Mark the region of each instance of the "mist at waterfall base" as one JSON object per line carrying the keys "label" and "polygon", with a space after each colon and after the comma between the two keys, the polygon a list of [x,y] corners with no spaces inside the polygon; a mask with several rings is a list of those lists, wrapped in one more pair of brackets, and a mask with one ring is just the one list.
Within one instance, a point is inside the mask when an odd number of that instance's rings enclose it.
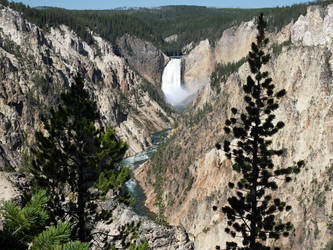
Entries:
{"label": "mist at waterfall base", "polygon": [[[153,146],[147,150],[140,153],[134,156],[126,158],[122,161],[122,165],[129,167],[131,171],[132,171],[148,160],[157,149],[159,143],[165,139],[169,132],[169,130],[166,130],[150,135],[152,142]],[[147,216],[153,218],[156,216],[148,210],[145,206],[145,202],[146,198],[141,187],[140,187],[135,179],[131,179],[125,183],[126,188],[132,195],[135,199],[135,203],[133,205],[133,210],[139,215],[143,216]]]}
{"label": "mist at waterfall base", "polygon": [[165,97],[165,101],[173,106],[177,111],[182,112],[187,104],[193,99],[195,93],[188,90],[182,85],[181,80],[181,58],[171,58],[170,62],[168,63],[163,72],[162,79],[162,90]]}

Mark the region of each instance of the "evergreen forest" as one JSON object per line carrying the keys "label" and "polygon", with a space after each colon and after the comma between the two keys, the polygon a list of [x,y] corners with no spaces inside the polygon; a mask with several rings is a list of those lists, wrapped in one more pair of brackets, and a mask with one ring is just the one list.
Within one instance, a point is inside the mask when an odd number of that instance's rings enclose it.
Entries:
{"label": "evergreen forest", "polygon": [[[90,45],[94,43],[90,30],[96,33],[115,45],[115,52],[117,52],[116,42],[117,38],[127,33],[152,43],[163,50],[166,55],[173,56],[182,55],[182,48],[192,42],[197,43],[205,39],[209,39],[212,44],[221,36],[224,30],[239,24],[250,20],[261,13],[264,13],[269,24],[268,31],[277,31],[301,15],[306,14],[306,9],[310,3],[298,4],[283,7],[259,9],[247,9],[213,8],[198,6],[165,6],[151,9],[145,8],[139,8],[103,10],[71,10],[47,7],[32,8],[21,3],[10,2],[7,0],[0,0],[0,3],[21,12],[31,22],[46,30],[53,26],[54,27],[64,24],[68,26]],[[315,4],[326,5],[332,3],[332,0],[318,0]],[[177,34],[177,39],[166,43],[165,38]]]}

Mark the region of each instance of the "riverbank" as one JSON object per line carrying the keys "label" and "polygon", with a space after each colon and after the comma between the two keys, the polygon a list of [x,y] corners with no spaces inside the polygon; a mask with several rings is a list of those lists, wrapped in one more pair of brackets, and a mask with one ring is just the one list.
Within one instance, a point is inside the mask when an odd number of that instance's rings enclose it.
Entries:
{"label": "riverbank", "polygon": [[150,135],[153,145],[151,148],[131,157],[126,158],[122,161],[122,165],[129,167],[134,177],[125,184],[127,189],[132,195],[135,199],[135,203],[132,205],[134,212],[141,216],[147,216],[152,219],[156,218],[155,214],[150,211],[145,205],[147,197],[140,186],[136,180],[135,173],[138,168],[144,167],[144,163],[149,160],[156,151],[159,143],[163,141],[168,135],[170,130],[164,130]]}

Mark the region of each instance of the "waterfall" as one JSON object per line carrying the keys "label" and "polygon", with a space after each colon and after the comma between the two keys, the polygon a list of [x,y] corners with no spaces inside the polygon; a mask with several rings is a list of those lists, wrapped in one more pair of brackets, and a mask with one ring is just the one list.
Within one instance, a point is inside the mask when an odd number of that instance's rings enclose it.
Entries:
{"label": "waterfall", "polygon": [[180,106],[184,105],[188,103],[189,97],[194,93],[192,93],[183,87],[181,83],[181,59],[177,58],[172,58],[170,62],[168,63],[163,72],[162,79],[162,90],[165,96],[166,102],[167,102],[173,106]]}

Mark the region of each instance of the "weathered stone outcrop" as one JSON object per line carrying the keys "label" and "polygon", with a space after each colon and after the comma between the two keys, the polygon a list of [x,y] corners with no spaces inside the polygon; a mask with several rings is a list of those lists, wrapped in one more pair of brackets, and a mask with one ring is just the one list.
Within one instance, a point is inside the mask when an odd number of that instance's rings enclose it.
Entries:
{"label": "weathered stone outcrop", "polygon": [[3,171],[1,171],[0,174],[0,202],[4,201],[5,200],[15,199],[19,194],[18,190],[16,188],[8,179],[10,178],[10,174]]}
{"label": "weathered stone outcrop", "polygon": [[140,39],[130,35],[126,34],[117,40],[117,44],[120,48],[120,52],[122,55],[134,69],[151,82],[157,84],[159,87],[161,83],[163,70],[169,59],[166,55],[165,55],[151,43]]}
{"label": "weathered stone outcrop", "polygon": [[133,212],[131,208],[118,205],[112,212],[112,216],[108,221],[102,222],[98,222],[93,232],[96,236],[95,242],[99,242],[99,244],[94,246],[92,249],[100,249],[107,244],[115,245],[119,249],[123,249],[123,247],[120,240],[117,240],[121,234],[121,228],[132,223],[136,224],[141,223],[138,231],[139,237],[136,241],[139,242],[148,242],[150,249],[165,250],[190,250],[194,249],[193,242],[190,240],[188,235],[182,226],[173,227],[160,225],[155,223],[146,217],[139,216]]}
{"label": "weathered stone outcrop", "polygon": [[184,70],[183,74],[184,84],[188,90],[194,91],[206,85],[209,81],[210,75],[214,68],[214,56],[209,42],[207,38],[206,40],[200,42],[198,46],[197,46],[187,55],[183,57]]}
{"label": "weathered stone outcrop", "polygon": [[[296,226],[292,236],[275,243],[285,249],[323,249],[330,246],[333,235],[332,225],[333,187],[333,165],[332,142],[333,138],[332,119],[333,78],[332,74],[333,50],[331,35],[327,39],[322,31],[322,39],[317,38],[317,29],[310,27],[313,23],[328,22],[325,27],[330,27],[333,21],[329,17],[333,4],[324,9],[309,7],[307,15],[284,29],[284,35],[280,34],[281,41],[287,41],[290,29],[293,44],[283,48],[280,54],[274,55],[267,68],[272,77],[277,89],[285,88],[288,94],[282,99],[277,114],[277,119],[285,122],[285,126],[273,139],[274,147],[286,149],[286,154],[274,162],[278,165],[290,166],[294,161],[305,159],[306,166],[293,182],[288,184],[281,182],[277,195],[292,206],[292,211],[281,215],[281,220],[289,220]],[[165,180],[162,197],[166,206],[166,215],[170,223],[176,225],[181,223],[189,233],[195,235],[195,249],[215,249],[216,245],[224,246],[229,237],[223,232],[226,225],[225,215],[221,211],[213,212],[212,205],[224,206],[230,193],[227,184],[230,180],[235,180],[238,176],[231,170],[231,162],[227,161],[223,152],[217,151],[214,146],[217,141],[222,142],[225,137],[223,127],[226,119],[230,117],[231,107],[243,108],[243,100],[242,85],[251,71],[245,63],[238,71],[230,76],[226,83],[221,84],[221,92],[218,96],[207,84],[199,93],[194,103],[204,112],[199,113],[198,108],[194,107],[185,114],[183,121],[176,130],[170,132],[171,137],[164,156],[167,161],[166,165]],[[153,199],[148,199],[146,204],[152,209],[154,204],[153,189],[150,184],[152,176],[148,174],[149,168],[146,164],[145,169],[137,169],[137,176],[146,192]],[[298,30],[299,20],[307,20],[309,26],[306,31]],[[213,107],[204,109],[206,102]],[[197,118],[193,123],[193,117]]]}
{"label": "weathered stone outcrop", "polygon": [[192,90],[201,88],[210,82],[210,76],[218,63],[226,64],[239,61],[241,59],[246,56],[250,48],[251,43],[255,40],[256,32],[256,28],[253,20],[248,22],[239,24],[239,26],[230,28],[224,31],[220,39],[213,44],[209,43],[208,39],[201,42],[188,53],[184,58],[185,69],[184,76],[184,83],[186,87]]}
{"label": "weathered stone outcrop", "polygon": [[[137,153],[151,146],[150,133],[170,128],[173,122],[173,114],[167,114],[163,109],[148,93],[147,86],[143,86],[145,80],[130,68],[125,59],[114,54],[112,45],[93,33],[97,45],[89,45],[81,39],[66,26],[51,29],[46,33],[38,27],[26,21],[21,14],[6,7],[0,6],[0,178],[0,201],[12,199],[20,202],[19,198],[23,191],[28,185],[26,176],[18,170],[23,167],[22,156],[33,143],[35,131],[44,129],[39,119],[41,114],[47,114],[50,107],[57,106],[60,93],[66,89],[73,81],[73,75],[79,72],[85,75],[85,87],[96,102],[102,115],[101,126],[112,126],[120,138],[128,142],[130,147],[129,154]],[[192,244],[184,230],[180,227],[163,227],[137,215],[129,208],[119,207],[114,212],[114,219],[111,225],[99,223],[96,228],[113,233],[117,233],[117,228],[126,222],[135,221],[142,221],[139,234],[151,244],[152,249],[193,249]],[[162,68],[164,65],[164,55],[147,43],[133,39],[133,45],[142,46],[146,49],[137,54],[138,59],[133,55],[132,60],[144,60],[143,55],[147,56],[153,53],[153,59],[146,61],[145,68],[149,62],[154,66],[155,58]],[[158,79],[158,68],[155,72],[149,71],[146,75]]]}
{"label": "weathered stone outcrop", "polygon": [[216,62],[225,64],[239,61],[241,59],[247,55],[250,48],[252,42],[255,41],[257,32],[256,27],[254,20],[250,20],[252,21],[242,23],[237,27],[233,27],[228,29],[224,31],[220,39],[216,42],[215,47],[214,53]]}
{"label": "weathered stone outcrop", "polygon": [[176,42],[178,39],[178,34],[174,34],[169,36],[165,38],[164,37],[164,41],[169,43],[174,42]]}
{"label": "weathered stone outcrop", "polygon": [[144,79],[133,71],[124,58],[119,57],[113,53],[113,45],[94,34],[94,38],[97,45],[89,45],[81,39],[66,26],[61,26],[57,28],[52,27],[48,33],[25,20],[21,14],[6,7],[0,6],[0,53],[1,57],[0,92],[0,116],[1,120],[0,133],[0,141],[8,147],[18,155],[24,140],[30,145],[33,139],[34,131],[40,128],[39,115],[47,110],[52,106],[57,105],[60,92],[66,89],[71,83],[73,77],[78,71],[86,76],[86,87],[97,102],[103,118],[102,123],[106,126],[113,126],[122,140],[126,140],[130,144],[129,154],[138,153],[151,145],[149,134],[170,127],[173,121],[171,116],[168,123],[164,117],[168,116],[158,103],[151,98],[143,86]]}
{"label": "weathered stone outcrop", "polygon": [[330,5],[326,8],[318,6],[312,6],[308,7],[306,16],[300,16],[293,26],[291,30],[291,38],[293,43],[299,42],[306,46],[315,46],[320,45],[331,44],[333,36],[333,5]]}
{"label": "weathered stone outcrop", "polygon": [[[211,74],[215,69],[218,63],[225,64],[238,62],[246,56],[251,47],[251,43],[255,41],[257,32],[254,19],[248,22],[244,22],[237,26],[232,27],[224,31],[220,39],[213,44],[210,44],[208,40],[202,41],[187,54],[183,57],[185,66],[184,77],[184,83],[186,87],[192,90],[201,88],[210,82],[210,78]],[[290,40],[290,36],[292,27],[292,24],[289,24],[276,34],[270,34],[271,43],[281,44]]]}

